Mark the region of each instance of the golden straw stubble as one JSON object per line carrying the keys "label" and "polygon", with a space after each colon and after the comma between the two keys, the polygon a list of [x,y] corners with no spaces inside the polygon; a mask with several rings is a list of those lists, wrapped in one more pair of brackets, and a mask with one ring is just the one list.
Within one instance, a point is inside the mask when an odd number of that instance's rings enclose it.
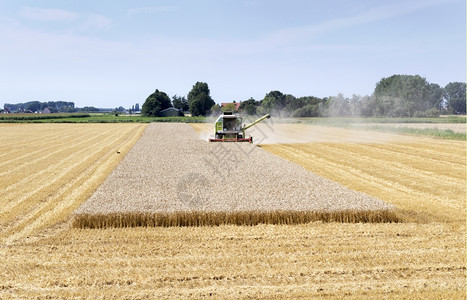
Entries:
{"label": "golden straw stubble", "polygon": [[0,145],[0,243],[12,243],[24,239],[31,239],[45,229],[66,221],[79,206],[89,198],[97,187],[101,184],[143,133],[146,124],[1,124]]}

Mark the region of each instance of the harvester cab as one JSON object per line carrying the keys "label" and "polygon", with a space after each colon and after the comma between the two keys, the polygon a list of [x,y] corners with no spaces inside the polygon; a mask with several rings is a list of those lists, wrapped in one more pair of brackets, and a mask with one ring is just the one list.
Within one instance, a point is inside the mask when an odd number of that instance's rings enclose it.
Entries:
{"label": "harvester cab", "polygon": [[211,142],[248,142],[252,143],[253,141],[251,136],[246,137],[245,130],[253,126],[267,118],[270,118],[270,115],[268,114],[258,119],[252,123],[246,126],[242,123],[242,119],[239,115],[232,112],[225,112],[220,116],[219,116],[215,123],[215,138],[208,139]]}

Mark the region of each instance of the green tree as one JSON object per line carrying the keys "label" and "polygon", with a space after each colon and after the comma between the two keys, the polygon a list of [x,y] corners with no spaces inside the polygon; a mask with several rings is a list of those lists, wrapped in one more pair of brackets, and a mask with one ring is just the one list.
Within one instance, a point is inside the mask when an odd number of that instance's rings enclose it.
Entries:
{"label": "green tree", "polygon": [[184,96],[180,96],[174,95],[172,98],[172,103],[173,107],[179,109],[184,112],[188,111],[189,109],[188,101],[187,100]]}
{"label": "green tree", "polygon": [[351,99],[349,99],[350,115],[353,116],[360,116],[360,101],[362,98],[358,95],[353,94]]}
{"label": "green tree", "polygon": [[438,84],[429,84],[426,79],[418,75],[395,75],[381,79],[377,84],[373,95],[375,108],[374,112],[378,115],[384,116],[407,117],[411,117],[432,109],[439,109],[442,99],[442,91]]}
{"label": "green tree", "polygon": [[318,105],[314,105],[310,104],[301,107],[297,109],[292,112],[292,117],[316,117],[320,116],[319,106]]}
{"label": "green tree", "polygon": [[221,107],[217,104],[216,104],[212,106],[210,110],[210,114],[213,116],[217,116],[219,115],[223,113],[221,112],[223,112]]}
{"label": "green tree", "polygon": [[[320,106],[322,106],[327,100],[312,96],[305,96],[307,97],[303,97],[297,98],[294,102],[296,106],[297,104],[299,108],[295,109],[292,113],[292,116],[301,117],[317,117],[321,115],[321,111]],[[290,105],[287,106],[290,107]]]}
{"label": "green tree", "polygon": [[309,113],[315,115],[318,108],[308,108],[302,112],[295,112],[299,109],[309,105],[317,105],[323,101],[319,98],[313,97],[303,97],[297,98],[290,94],[284,94],[276,90],[277,91],[272,91],[265,95],[264,99],[261,102],[261,106],[258,110],[258,112],[265,113],[270,113],[276,116],[286,117],[296,115],[308,114]]}
{"label": "green tree", "polygon": [[239,107],[239,110],[243,112],[244,114],[249,115],[256,115],[257,113],[257,109],[261,104],[261,102],[256,100],[252,98],[242,102]]}
{"label": "green tree", "polygon": [[429,86],[428,96],[428,100],[425,104],[425,110],[429,110],[435,108],[439,110],[441,109],[443,101],[443,96],[444,90],[438,84],[430,83]]}
{"label": "green tree", "polygon": [[69,106],[65,107],[61,107],[59,110],[59,112],[66,113],[72,113],[77,112],[77,109],[73,107]]}
{"label": "green tree", "polygon": [[359,102],[360,116],[365,117],[369,117],[374,115],[374,97],[367,96],[363,96],[365,97],[360,98]]}
{"label": "green tree", "polygon": [[331,117],[344,116],[350,116],[351,114],[351,107],[349,103],[349,99],[344,97],[343,93],[339,93],[336,97],[329,97],[328,101],[327,102],[327,106],[326,115]]}
{"label": "green tree", "polygon": [[144,103],[142,107],[142,115],[145,116],[149,116],[154,117],[159,116],[160,111],[161,111],[170,107],[172,107],[171,101],[167,94],[163,92],[156,89],[156,91],[149,96]]}
{"label": "green tree", "polygon": [[276,111],[275,114],[280,114],[280,111],[284,109],[286,105],[286,95],[285,95],[279,91],[275,90],[277,91],[272,91],[266,94],[263,100],[261,105],[265,110],[267,112],[271,112]]}
{"label": "green tree", "polygon": [[98,108],[91,106],[86,106],[82,108],[79,108],[78,111],[80,112],[98,112],[99,110]]}
{"label": "green tree", "polygon": [[194,116],[205,116],[210,111],[211,107],[215,104],[214,100],[210,97],[210,91],[207,83],[201,82],[196,82],[192,89],[188,95],[188,102],[190,113]]}
{"label": "green tree", "polygon": [[225,105],[221,108],[223,112],[227,111],[236,112],[236,105],[233,103],[229,103]]}
{"label": "green tree", "polygon": [[49,111],[52,113],[58,113],[59,112],[57,108],[55,107],[48,107]]}
{"label": "green tree", "polygon": [[33,112],[38,111],[41,109],[41,103],[38,101],[31,101],[26,104],[26,108],[24,109],[29,110]]}
{"label": "green tree", "polygon": [[466,114],[466,83],[460,82],[452,82],[447,84],[444,90],[444,96],[447,102],[448,108],[451,113],[458,114]]}

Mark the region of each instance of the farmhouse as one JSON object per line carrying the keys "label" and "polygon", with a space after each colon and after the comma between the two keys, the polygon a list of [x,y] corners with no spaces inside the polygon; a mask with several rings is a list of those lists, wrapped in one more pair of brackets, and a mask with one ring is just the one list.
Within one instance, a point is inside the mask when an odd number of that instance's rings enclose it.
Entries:
{"label": "farmhouse", "polygon": [[183,116],[183,112],[180,110],[173,107],[170,107],[161,111],[160,112],[160,116],[163,117]]}

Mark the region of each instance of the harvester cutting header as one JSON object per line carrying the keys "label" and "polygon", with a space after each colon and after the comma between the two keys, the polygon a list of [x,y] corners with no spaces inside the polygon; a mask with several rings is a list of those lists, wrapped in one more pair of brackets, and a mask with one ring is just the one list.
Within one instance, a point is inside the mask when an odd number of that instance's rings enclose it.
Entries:
{"label": "harvester cutting header", "polygon": [[254,139],[250,136],[246,137],[245,133],[246,129],[247,129],[268,118],[270,118],[270,113],[258,119],[252,123],[245,126],[242,122],[242,118],[237,114],[230,112],[225,112],[215,121],[215,138],[208,139],[211,142],[247,142],[252,143]]}

